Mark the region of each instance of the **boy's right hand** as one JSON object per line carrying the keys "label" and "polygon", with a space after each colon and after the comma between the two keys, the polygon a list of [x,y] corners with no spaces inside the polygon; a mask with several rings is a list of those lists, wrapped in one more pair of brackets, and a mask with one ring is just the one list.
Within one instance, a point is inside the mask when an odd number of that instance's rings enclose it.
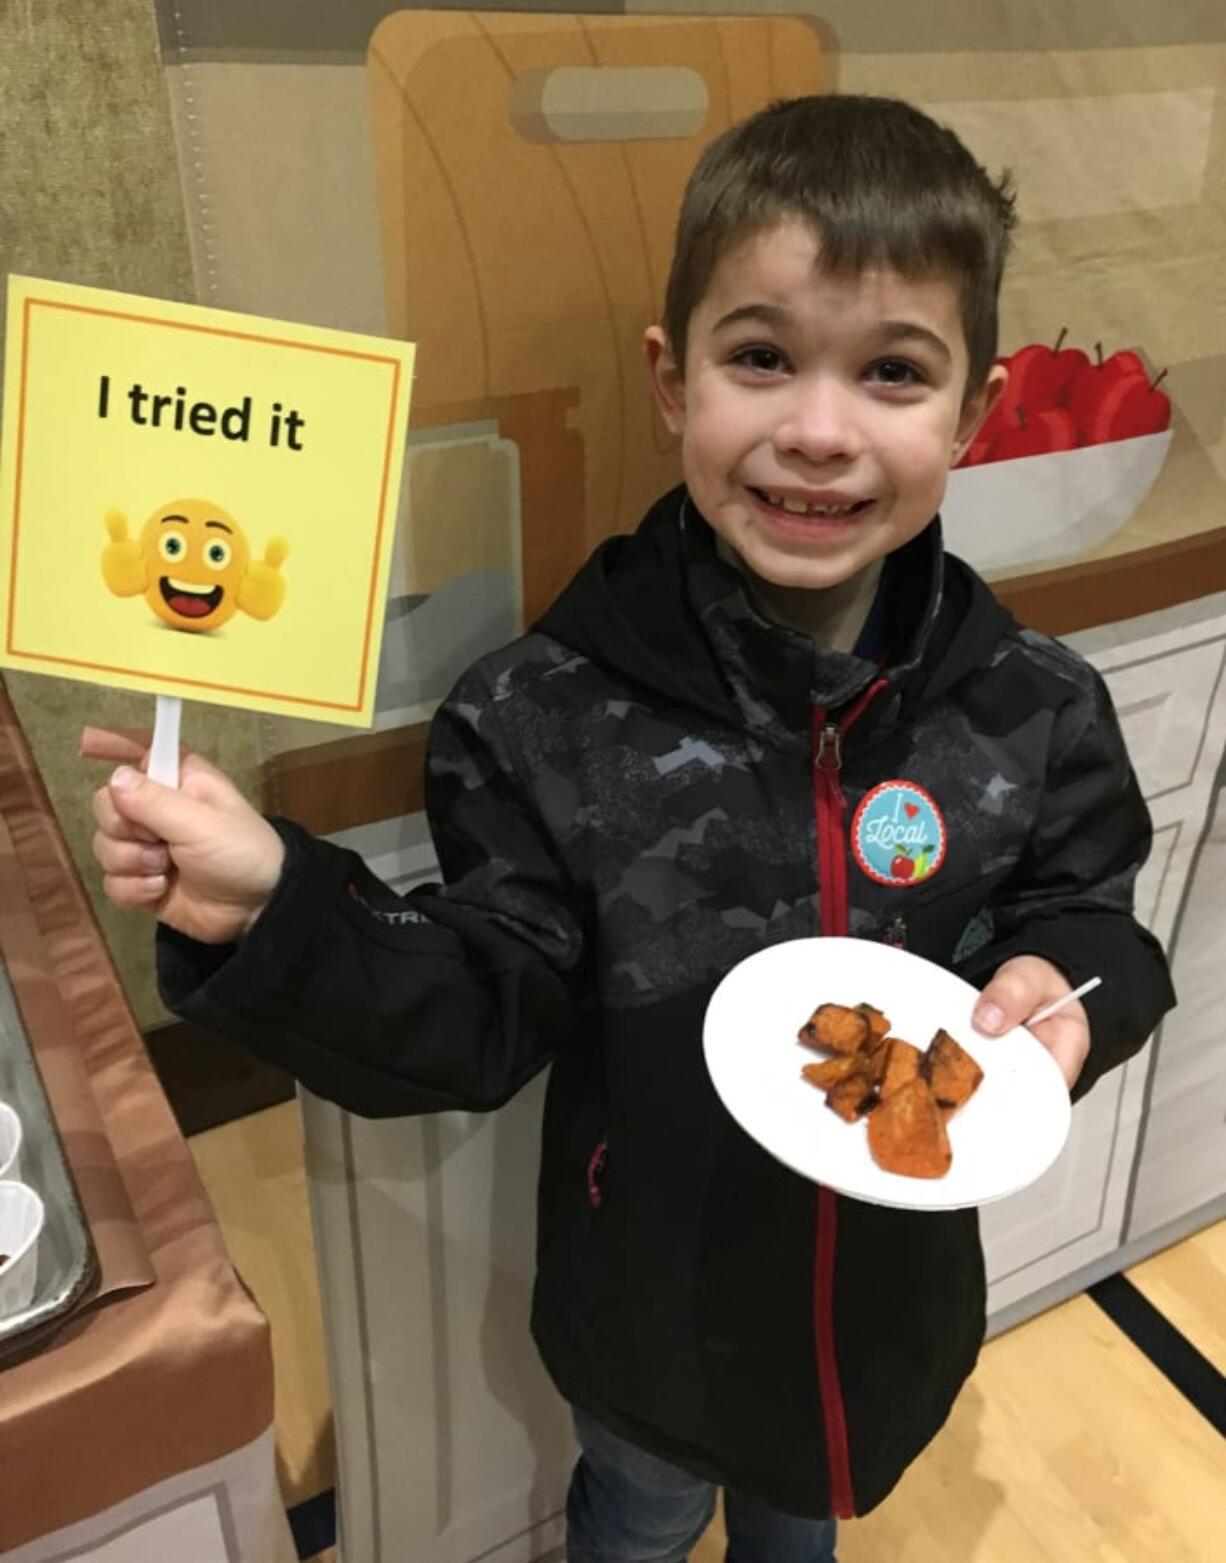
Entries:
{"label": "boy's right hand", "polygon": [[179,789],[164,787],[134,768],[147,757],[147,741],[87,727],[82,734],[81,753],[86,758],[125,761],[92,797],[97,827],[92,850],[104,871],[103,890],[117,907],[150,911],[169,926],[204,943],[221,944],[239,940],[264,907],[280,877],[285,851],[280,836],[221,772],[195,754],[183,757]]}

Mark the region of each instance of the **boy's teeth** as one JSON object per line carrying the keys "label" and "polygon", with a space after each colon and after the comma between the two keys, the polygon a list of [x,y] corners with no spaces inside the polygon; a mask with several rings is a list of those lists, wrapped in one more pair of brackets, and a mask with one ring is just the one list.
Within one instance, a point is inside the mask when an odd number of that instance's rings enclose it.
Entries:
{"label": "boy's teeth", "polygon": [[821,504],[809,504],[780,495],[767,492],[766,497],[769,503],[792,514],[820,517],[834,517],[850,514],[856,507],[856,503],[839,505]]}

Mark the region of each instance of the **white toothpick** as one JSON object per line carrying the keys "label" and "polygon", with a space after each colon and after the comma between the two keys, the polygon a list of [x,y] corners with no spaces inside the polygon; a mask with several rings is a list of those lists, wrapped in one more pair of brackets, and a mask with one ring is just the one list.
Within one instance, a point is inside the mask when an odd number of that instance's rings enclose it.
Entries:
{"label": "white toothpick", "polygon": [[158,695],[156,699],[156,715],[148,765],[148,776],[166,786],[178,788],[179,782],[180,723],[182,703],[179,698]]}
{"label": "white toothpick", "polygon": [[1042,1008],[1023,1022],[1028,1028],[1045,1021],[1065,1006],[1101,985],[1103,978],[1096,976],[1054,1002]]}

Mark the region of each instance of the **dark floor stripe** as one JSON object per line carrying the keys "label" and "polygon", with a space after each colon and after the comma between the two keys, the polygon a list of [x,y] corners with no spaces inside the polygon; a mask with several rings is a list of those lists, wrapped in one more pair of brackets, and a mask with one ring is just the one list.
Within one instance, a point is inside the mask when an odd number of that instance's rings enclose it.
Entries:
{"label": "dark floor stripe", "polygon": [[1171,1324],[1125,1276],[1116,1274],[1088,1288],[1088,1294],[1143,1353],[1222,1436],[1226,1438],[1226,1377]]}
{"label": "dark floor stripe", "polygon": [[335,1490],[331,1489],[300,1503],[288,1510],[288,1518],[299,1559],[311,1559],[336,1543]]}

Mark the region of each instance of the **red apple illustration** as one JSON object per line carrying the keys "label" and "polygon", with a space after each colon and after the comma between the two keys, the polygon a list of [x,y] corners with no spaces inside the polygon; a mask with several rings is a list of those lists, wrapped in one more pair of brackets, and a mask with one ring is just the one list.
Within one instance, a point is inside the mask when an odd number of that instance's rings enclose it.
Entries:
{"label": "red apple illustration", "polygon": [[995,403],[977,432],[958,465],[963,468],[978,465],[986,460],[990,449],[997,437],[1011,427],[1002,395]]}
{"label": "red apple illustration", "polygon": [[1133,438],[1161,432],[1171,425],[1171,403],[1168,396],[1157,388],[1168,372],[1164,369],[1151,384],[1147,377],[1121,376],[1102,396],[1080,427],[1081,443],[1094,444]]}
{"label": "red apple illustration", "polygon": [[[1068,388],[1065,402],[1078,428],[1083,430],[1089,425],[1096,407],[1115,385],[1133,379],[1148,388],[1149,373],[1139,355],[1129,350],[1120,350],[1104,360],[1101,341],[1095,345],[1096,360],[1089,362],[1074,375]],[[1097,442],[1083,437],[1083,444]]]}
{"label": "red apple illustration", "polygon": [[1058,405],[1062,403],[1075,376],[1089,364],[1088,354],[1078,348],[1063,348],[1062,345],[1067,335],[1067,327],[1062,327],[1049,359],[1037,361],[1029,377],[1030,393],[1028,400],[1030,406],[1037,407],[1045,404]]}
{"label": "red apple illustration", "polygon": [[1062,407],[1045,407],[1029,415],[1024,405],[1015,408],[1013,424],[1000,434],[992,444],[987,457],[988,461],[1003,461],[1073,449],[1078,443],[1076,426],[1070,413]]}
{"label": "red apple illustration", "polygon": [[914,860],[900,853],[893,860],[890,866],[890,874],[893,879],[910,879],[914,873],[915,865]]}
{"label": "red apple illustration", "polygon": [[1023,347],[1007,361],[1009,380],[1001,398],[1006,410],[1021,405],[1036,411],[1059,402],[1067,391],[1075,376],[1089,364],[1088,356],[1079,348],[1062,348],[1068,329],[1063,327],[1053,347],[1038,343]]}
{"label": "red apple illustration", "polygon": [[1008,369],[1008,380],[1002,391],[997,404],[1006,418],[1019,404],[1030,404],[1029,383],[1030,377],[1043,358],[1050,356],[1050,349],[1043,343],[1032,343],[1024,346],[1008,357],[998,361]]}

